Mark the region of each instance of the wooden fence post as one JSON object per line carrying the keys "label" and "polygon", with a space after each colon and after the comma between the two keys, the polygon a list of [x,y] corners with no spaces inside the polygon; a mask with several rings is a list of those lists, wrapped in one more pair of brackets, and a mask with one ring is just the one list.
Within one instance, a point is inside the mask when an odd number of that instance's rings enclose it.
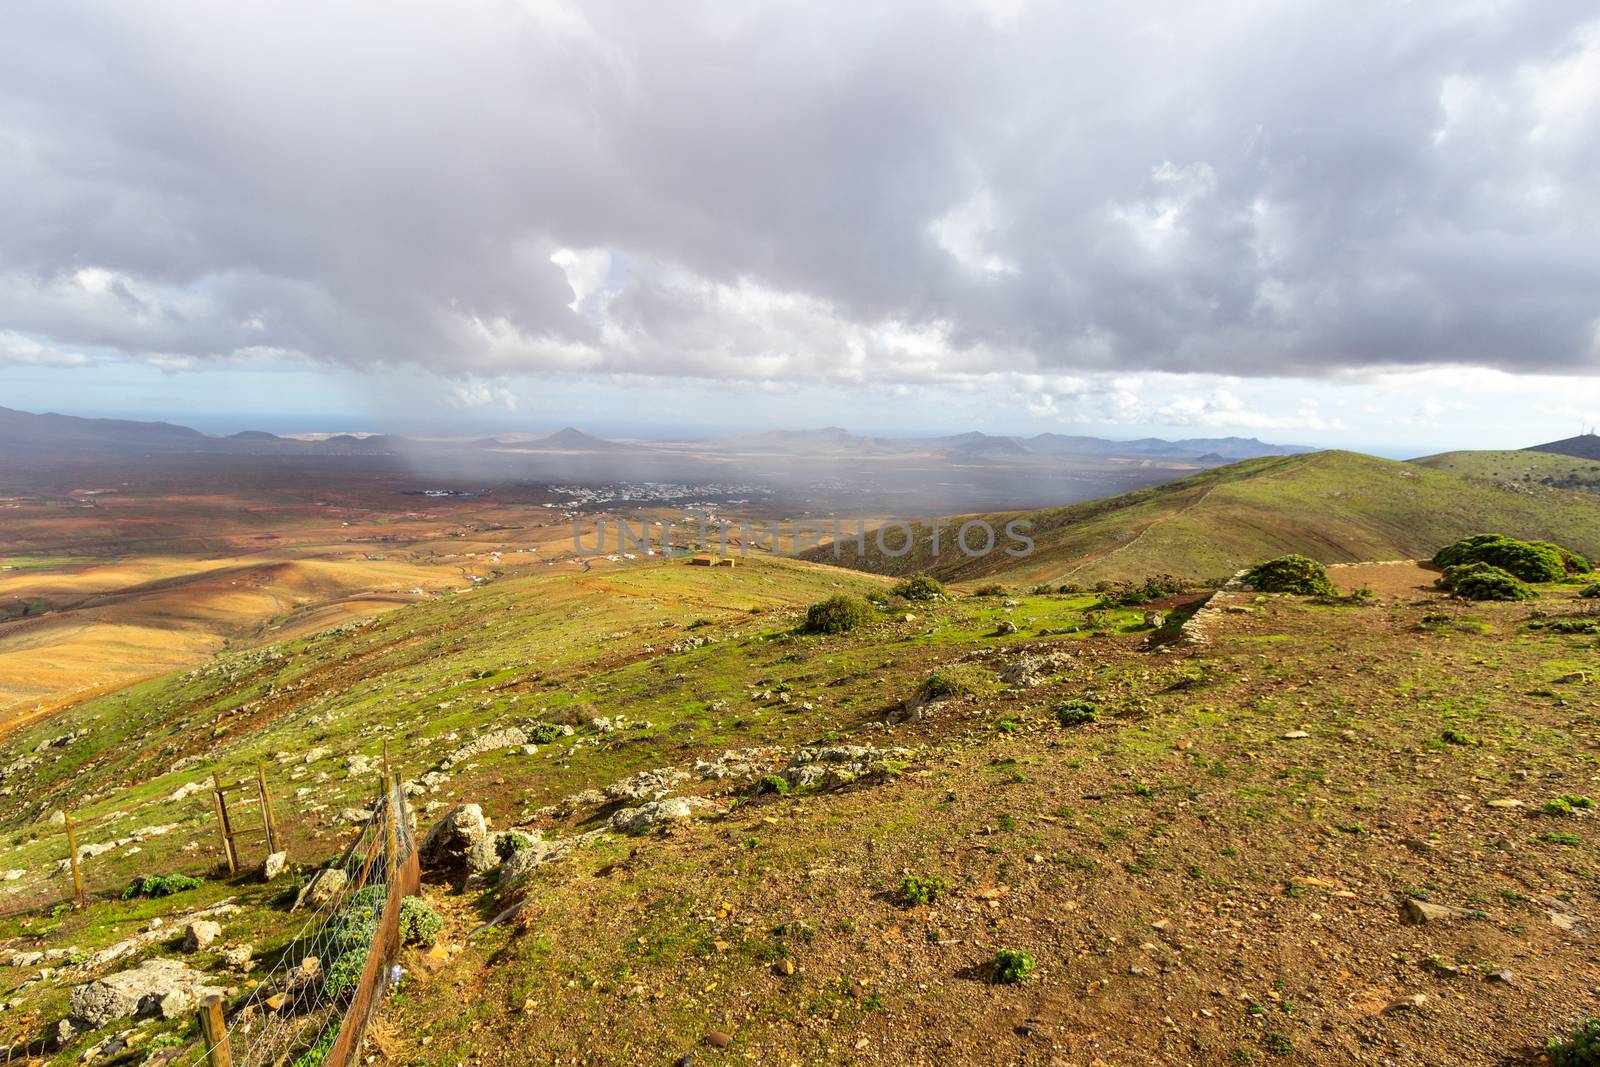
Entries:
{"label": "wooden fence post", "polygon": [[227,864],[230,875],[237,873],[237,864],[232,834],[227,811],[225,797],[219,773],[214,771],[213,778],[214,788],[213,792],[215,809]]}
{"label": "wooden fence post", "polygon": [[203,1000],[198,1011],[200,1029],[206,1049],[208,1067],[232,1067],[231,1055],[223,1013],[221,995],[212,994]]}
{"label": "wooden fence post", "polygon": [[281,851],[279,834],[267,786],[264,764],[257,763],[257,783],[269,855]]}
{"label": "wooden fence post", "polygon": [[85,901],[85,894],[80,869],[74,829],[70,813],[64,812],[65,826],[69,844],[69,855],[75,890],[75,898],[78,905],[82,906]]}

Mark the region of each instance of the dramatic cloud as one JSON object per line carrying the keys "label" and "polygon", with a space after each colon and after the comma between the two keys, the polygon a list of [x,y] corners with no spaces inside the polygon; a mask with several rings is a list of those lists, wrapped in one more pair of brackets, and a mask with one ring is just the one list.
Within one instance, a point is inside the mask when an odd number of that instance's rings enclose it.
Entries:
{"label": "dramatic cloud", "polygon": [[[488,0],[479,4],[21,0],[8,6],[0,57],[0,362],[79,362],[83,350],[170,365],[283,356],[354,366],[413,364],[462,380],[455,404],[503,403],[494,380],[536,373],[911,386],[1009,381],[1036,415],[1092,394],[1103,410],[1134,405],[1114,375],[1161,372],[1260,377],[1451,365],[1568,375],[1600,371],[1600,27],[1591,4],[1553,0],[1097,5],[912,1],[863,4],[631,3]],[[1175,399],[1158,413],[1184,425],[1335,426],[1314,404],[1257,416],[1227,389]]]}

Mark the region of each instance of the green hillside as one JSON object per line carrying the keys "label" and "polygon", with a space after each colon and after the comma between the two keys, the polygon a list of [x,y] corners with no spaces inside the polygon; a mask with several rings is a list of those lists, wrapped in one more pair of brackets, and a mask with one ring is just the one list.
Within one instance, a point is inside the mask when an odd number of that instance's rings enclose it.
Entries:
{"label": "green hillside", "polygon": [[[481,804],[491,830],[522,833],[534,862],[465,873],[429,866],[421,895],[443,917],[438,946],[406,948],[360,1061],[370,1065],[767,1063],[772,1064],[1047,1063],[1101,1033],[1116,1063],[1369,1062],[1373,1018],[1413,1063],[1491,1063],[1567,1030],[1591,1004],[1590,943],[1567,931],[1600,907],[1594,890],[1598,619],[1572,586],[1541,586],[1538,605],[1451,603],[1420,567],[1374,567],[1338,580],[1380,586],[1377,598],[1344,600],[1226,593],[1178,637],[1201,598],[1172,598],[1160,627],[1091,595],[1035,594],[898,602],[876,576],[778,559],[723,570],[657,560],[604,572],[505,580],[144,683],[0,738],[0,973],[0,1045],[32,1064],[187,1065],[203,1060],[191,1011],[64,1026],[76,990],[157,959],[184,962],[226,988],[235,1062],[317,1063],[251,1045],[250,995],[303,987],[279,968],[307,914],[290,910],[298,880],[339,858],[374,791],[386,740],[423,831],[460,803]],[[1358,456],[1251,466],[1137,506],[1166,508],[1175,527],[1217,495],[1274,499],[1338,518],[1350,504],[1325,479],[1328,468],[1367,469]],[[250,776],[261,762],[277,800],[291,869],[264,883],[260,842],[246,843],[244,873],[222,870],[206,781]],[[880,606],[846,634],[799,633],[805,605],[844,591],[875,596]],[[58,808],[73,810],[89,889],[87,906],[71,909]],[[170,898],[119,899],[133,876],[183,873],[207,880]],[[201,908],[226,908],[211,947],[186,948],[186,925]],[[1382,475],[1436,492],[1454,476],[1376,465]],[[1001,954],[1033,961],[1024,982],[999,978]],[[1424,901],[1448,917],[1422,924],[1408,917]],[[1189,1021],[1189,1030],[1142,1024],[1155,1013]]]}
{"label": "green hillside", "polygon": [[1535,485],[1600,493],[1600,461],[1555,453],[1526,450],[1514,451],[1458,451],[1412,460],[1415,464],[1433,469],[1508,485]]}
{"label": "green hillside", "polygon": [[[1329,451],[1307,455],[1249,460],[1135,493],[1053,509],[961,517],[986,520],[998,531],[1013,519],[1028,519],[1037,548],[1022,560],[999,551],[973,559],[952,548],[948,527],[937,558],[932,552],[933,528],[919,525],[914,551],[898,558],[883,555],[869,536],[864,557],[846,545],[837,562],[892,575],[926,571],[951,580],[994,578],[1025,583],[1133,578],[1163,572],[1196,578],[1224,576],[1261,559],[1295,551],[1329,563],[1428,557],[1442,545],[1473,532],[1487,530],[1560,542],[1588,555],[1600,555],[1600,498],[1525,482],[1503,485],[1424,465],[1396,462],[1351,452]],[[810,559],[834,561],[832,546],[810,552]],[[899,547],[898,537],[886,537],[890,549]]]}

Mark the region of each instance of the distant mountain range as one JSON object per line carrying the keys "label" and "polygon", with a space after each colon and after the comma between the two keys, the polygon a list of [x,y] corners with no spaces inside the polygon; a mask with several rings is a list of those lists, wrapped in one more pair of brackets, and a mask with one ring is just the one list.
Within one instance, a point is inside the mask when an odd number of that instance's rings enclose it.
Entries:
{"label": "distant mountain range", "polygon": [[1302,454],[1317,450],[1306,446],[1266,443],[1254,438],[1227,437],[1172,440],[1149,438],[1126,441],[1046,432],[1031,436],[1007,436],[972,432],[949,436],[894,438],[859,435],[838,427],[804,431],[774,431],[717,438],[698,443],[713,449],[755,452],[849,452],[866,453],[943,452],[958,456],[1114,458],[1177,460],[1218,465],[1262,456]]}
{"label": "distant mountain range", "polygon": [[[32,413],[0,407],[0,447],[15,453],[80,453],[106,451],[140,454],[220,453],[224,454],[369,455],[406,451],[476,449],[515,451],[594,453],[651,449],[651,444],[622,444],[569,426],[544,436],[511,434],[479,439],[421,440],[395,435],[336,434],[324,437],[287,437],[253,429],[219,437],[174,424]],[[724,437],[686,443],[697,450],[792,455],[901,455],[917,453],[945,454],[953,460],[974,459],[1017,460],[1063,458],[1086,460],[1153,460],[1214,466],[1262,456],[1300,454],[1315,450],[1303,446],[1266,443],[1253,438],[1207,438],[1170,441],[1153,438],[1125,441],[1047,433],[1024,437],[972,432],[947,436],[896,438],[862,435],[834,426],[816,430],[774,431]],[[662,448],[684,448],[684,444],[661,443]]]}

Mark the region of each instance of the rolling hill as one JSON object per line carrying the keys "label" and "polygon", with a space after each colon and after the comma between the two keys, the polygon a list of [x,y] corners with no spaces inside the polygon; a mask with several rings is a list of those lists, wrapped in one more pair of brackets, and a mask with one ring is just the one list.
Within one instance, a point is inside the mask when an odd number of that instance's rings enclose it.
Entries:
{"label": "rolling hill", "polygon": [[1600,461],[1600,435],[1593,433],[1587,433],[1580,436],[1530,447],[1526,451],[1555,453],[1585,459]]}
{"label": "rolling hill", "polygon": [[[1507,486],[1429,466],[1396,462],[1351,452],[1329,451],[1299,456],[1252,459],[1133,493],[1064,507],[960,517],[988,521],[998,533],[1012,520],[1028,520],[1036,548],[1024,559],[1006,555],[1003,534],[996,552],[970,558],[952,546],[957,519],[947,523],[938,555],[933,552],[934,526],[917,523],[913,552],[897,557],[883,553],[869,536],[863,556],[847,545],[837,557],[832,545],[811,551],[807,557],[895,575],[925,571],[953,581],[995,577],[1021,582],[1118,580],[1162,572],[1197,578],[1222,576],[1258,560],[1296,551],[1330,563],[1430,556],[1441,544],[1483,529],[1558,541],[1589,555],[1600,555],[1600,498],[1524,482]],[[890,549],[898,547],[902,533],[885,533]]]}
{"label": "rolling hill", "polygon": [[1600,492],[1600,458],[1586,459],[1575,455],[1547,450],[1548,445],[1536,448],[1516,451],[1461,451],[1420,458],[1411,462],[1421,466],[1509,486],[1534,484],[1556,488]]}

